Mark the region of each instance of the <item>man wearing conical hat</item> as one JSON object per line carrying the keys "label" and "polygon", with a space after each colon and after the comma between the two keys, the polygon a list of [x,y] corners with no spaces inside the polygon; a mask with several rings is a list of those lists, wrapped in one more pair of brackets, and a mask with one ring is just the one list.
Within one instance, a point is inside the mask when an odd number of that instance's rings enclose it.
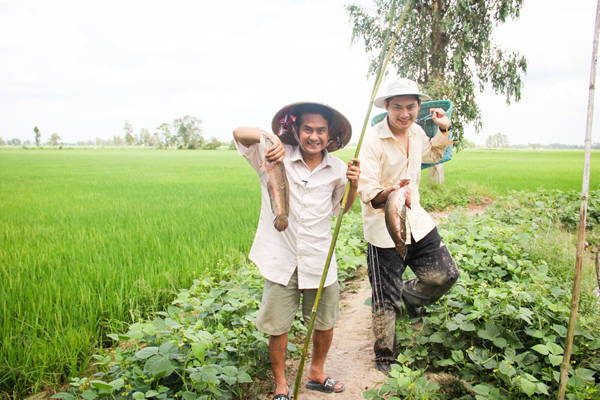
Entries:
{"label": "man wearing conical hat", "polygon": [[[257,128],[239,127],[234,130],[235,143],[240,154],[245,157],[260,177],[262,197],[261,212],[255,237],[249,257],[258,267],[265,280],[262,302],[256,323],[258,329],[270,335],[269,344],[270,357],[275,381],[274,400],[288,400],[290,390],[285,378],[285,363],[288,334],[302,296],[302,308],[305,322],[308,322],[331,242],[331,219],[338,213],[347,181],[351,183],[344,212],[350,209],[356,196],[360,171],[357,159],[347,165],[330,153],[346,145],[351,137],[351,125],[343,115],[331,107],[317,103],[295,103],[282,108],[272,119],[272,134]],[[324,373],[324,364],[333,336],[333,326],[339,315],[339,287],[337,281],[337,266],[333,255],[321,296],[315,322],[311,365],[307,373],[309,389],[327,392],[342,392],[345,386]],[[268,163],[282,163],[286,171],[276,176],[287,176],[287,189],[278,184],[275,190],[267,167]],[[287,196],[289,190],[289,217],[273,211],[272,201],[276,203]],[[280,189],[284,192],[275,199],[268,192]],[[273,143],[268,149],[266,143]]]}
{"label": "man wearing conical hat", "polygon": [[[460,274],[455,263],[437,231],[434,221],[420,205],[418,192],[421,173],[421,164],[439,161],[448,145],[453,144],[448,138],[450,122],[443,108],[430,108],[431,118],[437,126],[437,133],[431,140],[416,122],[422,99],[429,99],[420,90],[416,82],[406,79],[402,79],[390,83],[373,103],[378,107],[387,109],[387,117],[373,127],[366,137],[359,156],[362,167],[359,192],[363,213],[363,226],[365,239],[368,243],[367,254],[368,272],[372,290],[372,308],[375,362],[377,368],[385,373],[389,372],[396,357],[395,328],[396,314],[404,307],[411,318],[423,315],[425,306],[434,302],[450,289]],[[388,197],[401,186],[401,182],[408,185],[406,200],[405,242],[400,245],[406,251],[396,252],[395,243],[386,228],[385,207]],[[402,276],[408,265],[417,276],[413,279],[404,281]]]}

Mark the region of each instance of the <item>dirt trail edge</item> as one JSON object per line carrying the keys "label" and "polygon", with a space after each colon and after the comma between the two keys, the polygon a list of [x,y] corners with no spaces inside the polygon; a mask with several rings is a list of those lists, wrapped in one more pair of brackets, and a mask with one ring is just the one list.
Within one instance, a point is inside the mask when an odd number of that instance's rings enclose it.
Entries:
{"label": "dirt trail edge", "polygon": [[[306,362],[301,386],[298,396],[300,400],[358,400],[363,399],[362,393],[366,390],[382,384],[386,379],[385,375],[376,369],[374,363],[373,345],[374,341],[371,322],[371,306],[364,303],[371,297],[371,290],[366,269],[361,267],[358,272],[356,278],[348,282],[341,294],[340,303],[341,317],[335,325],[333,341],[325,365],[325,372],[331,377],[344,383],[346,387],[343,393],[322,393],[306,389],[306,373],[310,364],[310,350]],[[286,363],[286,373],[289,385],[293,384],[296,374],[298,359],[288,359]],[[463,212],[470,215],[481,214],[487,206],[473,206]],[[447,216],[450,212],[430,212],[437,225],[442,217]],[[270,400],[274,395],[270,393],[260,397],[260,399]]]}
{"label": "dirt trail edge", "polygon": [[299,399],[308,400],[326,399],[330,400],[353,399],[363,399],[362,392],[368,389],[381,384],[385,381],[385,375],[375,369],[373,359],[373,345],[374,341],[371,324],[371,307],[364,302],[371,297],[371,290],[366,272],[366,270],[362,269],[360,278],[348,283],[345,289],[342,293],[340,302],[341,316],[334,329],[334,338],[325,365],[325,372],[334,379],[339,380],[346,385],[345,391],[337,394],[320,393],[306,389],[306,372],[304,375],[299,393]]}

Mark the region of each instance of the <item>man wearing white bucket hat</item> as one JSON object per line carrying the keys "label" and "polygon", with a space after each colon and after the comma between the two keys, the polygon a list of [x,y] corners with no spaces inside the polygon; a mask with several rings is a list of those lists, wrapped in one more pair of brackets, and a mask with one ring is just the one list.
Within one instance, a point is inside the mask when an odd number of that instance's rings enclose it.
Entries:
{"label": "man wearing white bucket hat", "polygon": [[[424,306],[434,302],[450,289],[459,276],[459,272],[454,261],[440,237],[433,221],[420,204],[418,191],[421,174],[421,163],[432,163],[440,160],[447,146],[453,143],[448,138],[450,121],[442,108],[431,108],[432,119],[439,129],[431,140],[419,125],[415,123],[422,99],[430,98],[421,92],[416,82],[405,78],[390,83],[373,103],[378,107],[387,109],[387,117],[373,127],[365,139],[359,155],[362,172],[360,178],[359,192],[363,213],[364,237],[368,244],[368,272],[372,290],[372,313],[375,338],[374,349],[376,367],[387,374],[396,358],[395,327],[396,314],[404,307],[411,317],[423,316]],[[404,258],[395,250],[395,244],[386,228],[384,208],[389,195],[399,188],[401,180],[409,180],[407,193],[406,238],[406,253]],[[408,265],[417,277],[406,282],[401,278]]]}
{"label": "man wearing white bucket hat", "polygon": [[[262,302],[256,322],[258,329],[270,335],[269,346],[270,356],[275,382],[274,400],[289,400],[289,390],[285,375],[285,363],[288,335],[302,295],[302,308],[305,321],[309,320],[315,297],[331,241],[331,220],[339,211],[347,180],[352,183],[344,212],[350,209],[356,196],[360,172],[358,159],[349,162],[347,167],[343,162],[329,154],[347,144],[351,137],[351,125],[343,115],[331,107],[318,103],[295,103],[284,107],[276,113],[272,121],[273,135],[257,128],[240,127],[233,130],[237,149],[259,174],[262,190],[262,205],[257,231],[249,257],[258,267],[265,280]],[[339,289],[337,281],[337,267],[334,255],[325,282],[316,316],[311,365],[307,374],[308,379],[307,388],[325,392],[342,392],[345,385],[327,376],[324,371],[324,364],[333,336],[333,326],[339,315]],[[269,177],[264,164],[268,162],[283,163],[289,187],[289,214],[286,227],[282,229],[274,227],[275,216],[270,206]],[[265,149],[265,135],[274,145]]]}

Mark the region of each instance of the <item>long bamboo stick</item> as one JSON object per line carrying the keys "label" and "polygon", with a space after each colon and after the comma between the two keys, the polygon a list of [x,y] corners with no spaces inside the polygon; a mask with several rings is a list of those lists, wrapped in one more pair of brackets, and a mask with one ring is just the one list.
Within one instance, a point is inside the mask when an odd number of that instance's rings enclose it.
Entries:
{"label": "long bamboo stick", "polygon": [[557,398],[559,400],[563,400],[565,396],[573,341],[576,324],[580,296],[581,276],[585,238],[585,230],[587,214],[589,191],[590,165],[591,153],[591,137],[594,103],[595,83],[598,52],[598,40],[600,29],[600,0],[598,0],[597,5],[590,76],[590,80],[586,127],[584,165],[580,214],[577,243],[574,281],[566,343],[563,359],[561,365],[559,387]]}
{"label": "long bamboo stick", "polygon": [[[339,232],[350,188],[350,181],[346,186],[333,234],[332,239],[321,278],[311,313],[311,316],[306,336],[301,359],[295,381],[293,395],[293,399],[298,399],[298,392],[301,382],[302,374],[308,349],[314,326],[316,315],[321,294],[330,265],[333,253]],[[410,6],[411,0],[407,0],[398,25],[389,47],[383,64],[378,71],[376,82],[374,86],[357,146],[355,151],[354,158],[358,157],[374,101],[388,62],[395,45],[407,11]],[[395,3],[392,8],[395,9]]]}

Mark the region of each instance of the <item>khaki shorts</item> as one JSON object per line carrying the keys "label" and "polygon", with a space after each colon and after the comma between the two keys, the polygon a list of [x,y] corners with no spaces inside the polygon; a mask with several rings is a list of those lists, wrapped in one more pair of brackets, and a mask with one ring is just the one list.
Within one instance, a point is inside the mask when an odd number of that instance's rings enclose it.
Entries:
{"label": "khaki shorts", "polygon": [[[298,278],[296,269],[286,287],[266,280],[263,293],[262,301],[256,321],[257,328],[264,333],[275,336],[283,334],[289,331],[299,306],[301,292],[303,297],[302,304],[302,311],[305,323],[308,325],[317,291],[317,289],[298,290]],[[314,326],[315,330],[328,330],[333,328],[340,315],[339,308],[339,286],[337,282],[323,289],[320,298]]]}

